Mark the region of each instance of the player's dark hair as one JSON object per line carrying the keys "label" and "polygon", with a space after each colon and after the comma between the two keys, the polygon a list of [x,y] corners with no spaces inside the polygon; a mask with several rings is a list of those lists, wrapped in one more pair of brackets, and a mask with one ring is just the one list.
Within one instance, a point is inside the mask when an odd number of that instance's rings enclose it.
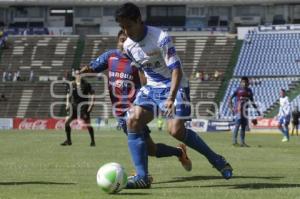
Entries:
{"label": "player's dark hair", "polygon": [[244,76],[241,78],[241,81],[247,81],[245,82],[249,83],[249,81],[248,77]]}
{"label": "player's dark hair", "polygon": [[282,92],[286,93],[286,90],[285,89],[281,89]]}
{"label": "player's dark hair", "polygon": [[134,4],[130,2],[123,4],[116,10],[115,15],[115,21],[118,22],[120,18],[123,18],[128,19],[133,21],[137,21],[138,18],[142,18],[141,17],[140,9]]}

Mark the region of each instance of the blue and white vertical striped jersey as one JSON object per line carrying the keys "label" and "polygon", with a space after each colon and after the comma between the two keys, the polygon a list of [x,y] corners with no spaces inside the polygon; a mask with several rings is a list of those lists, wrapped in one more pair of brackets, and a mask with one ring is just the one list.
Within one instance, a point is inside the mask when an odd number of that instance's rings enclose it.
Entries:
{"label": "blue and white vertical striped jersey", "polygon": [[[125,51],[135,64],[144,71],[145,75],[147,79],[147,85],[149,85],[158,88],[165,88],[171,86],[171,82],[172,70],[178,68],[182,69],[182,65],[180,59],[177,54],[171,38],[167,33],[160,29],[150,26],[145,26],[145,34],[144,38],[140,41],[136,42],[128,37],[124,44]],[[183,75],[180,86],[183,88],[188,87],[188,80],[185,75]]]}
{"label": "blue and white vertical striped jersey", "polygon": [[290,116],[291,112],[291,106],[289,100],[290,99],[286,96],[284,97],[280,97],[279,102],[280,106],[279,110],[278,117],[285,117]]}

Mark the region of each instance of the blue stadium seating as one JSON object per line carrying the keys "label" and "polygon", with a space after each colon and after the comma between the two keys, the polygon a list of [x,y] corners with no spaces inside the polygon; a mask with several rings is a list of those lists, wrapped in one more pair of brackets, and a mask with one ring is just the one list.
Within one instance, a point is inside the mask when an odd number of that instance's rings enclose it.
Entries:
{"label": "blue stadium seating", "polygon": [[250,76],[291,76],[300,75],[300,33],[260,33],[256,32],[247,35],[247,38],[242,47],[234,73],[234,76],[241,76],[245,75]]}

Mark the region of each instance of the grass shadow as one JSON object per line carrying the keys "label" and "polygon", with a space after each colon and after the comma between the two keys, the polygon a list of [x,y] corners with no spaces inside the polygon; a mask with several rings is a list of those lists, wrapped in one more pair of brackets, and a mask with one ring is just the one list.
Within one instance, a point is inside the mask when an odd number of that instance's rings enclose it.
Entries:
{"label": "grass shadow", "polygon": [[0,187],[1,185],[6,186],[24,185],[76,185],[76,183],[69,183],[55,182],[39,181],[25,181],[21,182],[0,182]]}
{"label": "grass shadow", "polygon": [[188,186],[190,185],[180,186],[168,186],[156,187],[152,187],[152,189],[167,189],[174,188],[178,189],[197,188],[221,188],[238,189],[253,190],[268,189],[272,189],[277,188],[275,189],[282,188],[299,188],[300,186],[300,184],[296,184],[280,183],[243,183],[239,184],[233,184],[229,185],[223,184],[225,185],[194,185]]}
{"label": "grass shadow", "polygon": [[[176,177],[171,180],[158,182],[154,182],[153,184],[160,184],[171,183],[175,183],[191,181],[211,180],[215,180],[224,179],[220,176],[193,176],[189,177]],[[232,180],[233,179],[260,179],[273,180],[285,178],[281,176],[233,176]]]}
{"label": "grass shadow", "polygon": [[125,192],[121,191],[123,192],[116,194],[118,195],[127,196],[125,195],[132,196],[147,196],[152,194],[148,193],[135,193]]}
{"label": "grass shadow", "polygon": [[299,188],[300,186],[300,184],[296,184],[280,183],[244,183],[246,184],[240,183],[242,184],[226,185],[218,185],[200,186],[203,187],[228,187],[232,189],[245,189],[252,190],[266,189],[279,188]]}

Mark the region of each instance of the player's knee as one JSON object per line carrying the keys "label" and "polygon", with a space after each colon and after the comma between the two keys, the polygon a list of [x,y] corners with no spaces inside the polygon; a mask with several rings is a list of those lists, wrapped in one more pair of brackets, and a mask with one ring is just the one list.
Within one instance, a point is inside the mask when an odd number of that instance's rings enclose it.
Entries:
{"label": "player's knee", "polygon": [[178,140],[182,141],[184,137],[184,129],[171,127],[168,131],[170,135]]}

